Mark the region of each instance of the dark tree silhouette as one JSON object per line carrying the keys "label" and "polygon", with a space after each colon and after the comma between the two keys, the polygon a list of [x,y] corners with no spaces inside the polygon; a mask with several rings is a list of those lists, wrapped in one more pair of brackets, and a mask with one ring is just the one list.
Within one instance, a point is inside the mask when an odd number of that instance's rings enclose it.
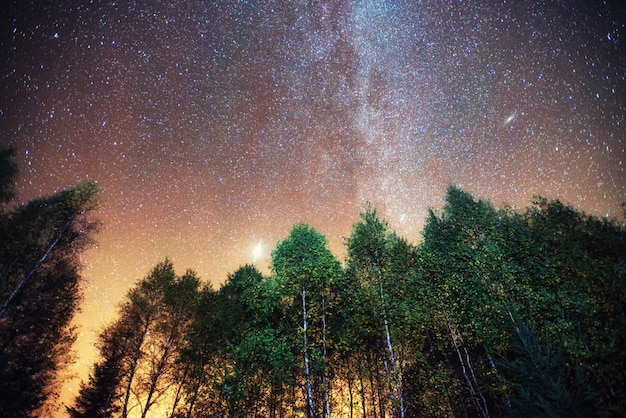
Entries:
{"label": "dark tree silhouette", "polygon": [[80,253],[92,243],[91,238],[99,225],[90,218],[90,212],[96,207],[97,185],[90,183],[57,194],[51,197],[37,199],[15,209],[0,213],[0,409],[4,416],[29,416],[56,393],[53,386],[57,374],[71,359],[71,349],[75,334],[70,322],[78,308],[81,297],[80,282]]}
{"label": "dark tree silhouette", "polygon": [[0,203],[6,204],[12,201],[16,197],[15,184],[19,170],[14,160],[15,150],[12,148],[2,148],[0,151]]}
{"label": "dark tree silhouette", "polygon": [[195,305],[199,280],[193,272],[189,271],[181,277],[176,276],[172,262],[167,259],[154,267],[152,271],[129,292],[126,301],[120,308],[120,318],[100,335],[101,360],[96,364],[88,383],[82,386],[80,394],[70,412],[75,417],[86,417],[101,413],[119,412],[125,418],[135,408],[140,409],[142,417],[146,417],[150,409],[175,382],[174,362],[181,348],[185,330],[190,321]]}

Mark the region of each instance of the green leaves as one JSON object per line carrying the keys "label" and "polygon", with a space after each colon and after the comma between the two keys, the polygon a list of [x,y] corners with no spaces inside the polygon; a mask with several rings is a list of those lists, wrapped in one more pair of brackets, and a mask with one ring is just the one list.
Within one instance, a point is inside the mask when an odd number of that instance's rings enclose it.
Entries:
{"label": "green leaves", "polygon": [[512,377],[514,384],[511,400],[511,416],[522,417],[534,416],[555,417],[587,417],[596,415],[590,402],[589,389],[582,372],[575,367],[573,379],[567,376],[567,368],[562,345],[552,341],[541,343],[535,332],[517,317],[511,316],[511,324],[513,328],[511,350],[514,355],[509,358],[500,357],[498,364],[508,374]]}
{"label": "green leaves", "polygon": [[[613,360],[614,369],[623,368],[618,352],[608,353],[621,344],[607,345],[608,340],[616,342],[623,339],[600,325],[604,321],[613,324],[611,330],[623,328],[612,314],[620,310],[612,302],[599,304],[600,299],[616,301],[620,297],[607,297],[606,277],[617,278],[609,265],[615,265],[626,254],[624,242],[617,244],[616,236],[624,237],[624,228],[581,214],[561,203],[538,199],[535,205],[524,212],[515,212],[506,209],[497,211],[487,202],[475,200],[466,192],[450,188],[441,217],[431,212],[424,230],[424,240],[419,247],[423,278],[433,287],[432,307],[439,312],[447,312],[447,320],[460,330],[468,349],[484,353],[477,358],[485,364],[490,364],[489,356],[496,353],[505,357],[512,356],[510,317],[514,314],[538,332],[540,345],[561,344],[563,361],[559,373],[564,379],[563,387],[567,388],[575,382],[583,368],[589,376],[608,382],[609,378],[592,358],[603,357],[602,363]],[[501,378],[520,379],[501,370],[494,393],[504,403],[511,383]],[[615,402],[611,396],[600,395],[596,400],[598,404]],[[615,289],[618,295],[624,295],[622,282]],[[484,381],[490,381],[489,369],[485,368]],[[595,388],[601,393],[609,384],[605,383]],[[582,369],[570,366],[575,364],[584,365]]]}
{"label": "green leaves", "polygon": [[276,244],[276,248],[272,253],[272,268],[279,280],[284,280],[285,284],[299,288],[303,285],[324,291],[328,286],[332,278],[338,274],[340,265],[337,260],[326,247],[326,238],[314,229],[304,224],[299,224],[294,226],[288,238]]}
{"label": "green leaves", "polygon": [[[200,281],[192,271],[177,277],[169,260],[159,264],[129,296],[119,327],[127,333],[105,331],[103,350],[111,349],[111,355],[94,369],[93,382],[102,380],[101,391],[85,391],[86,395],[113,393],[118,401],[107,410],[114,412],[123,390],[109,391],[117,372],[128,375],[134,359],[164,371],[157,380],[142,378],[136,394],[151,386],[157,400],[160,388],[176,393],[172,410],[184,416],[324,416],[346,408],[354,416],[450,416],[506,416],[594,414],[617,417],[624,411],[625,385],[624,362],[626,303],[625,270],[626,230],[615,223],[584,215],[558,202],[542,199],[525,211],[497,208],[457,188],[449,188],[442,213],[429,212],[420,245],[416,247],[392,231],[370,206],[365,209],[346,241],[347,255],[344,269],[328,249],[325,237],[307,224],[297,224],[272,252],[272,273],[266,277],[249,264],[236,270],[216,292],[207,284],[198,292]],[[136,356],[120,356],[119,347],[137,347],[139,334],[152,339],[147,349],[131,350]],[[152,317],[143,334],[130,332]],[[136,372],[154,377],[140,364]],[[173,353],[167,354],[165,342],[170,340]],[[154,360],[145,363],[148,353]]]}

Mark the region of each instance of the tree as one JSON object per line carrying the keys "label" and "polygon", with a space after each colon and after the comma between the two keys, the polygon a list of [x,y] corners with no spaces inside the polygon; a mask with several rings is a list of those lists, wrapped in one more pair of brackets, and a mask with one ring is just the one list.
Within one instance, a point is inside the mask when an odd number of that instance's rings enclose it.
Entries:
{"label": "tree", "polygon": [[[294,306],[300,306],[301,327],[299,331],[303,358],[307,417],[319,416],[319,409],[327,417],[330,413],[328,367],[327,359],[328,341],[328,331],[326,325],[327,309],[329,301],[329,291],[332,282],[340,273],[340,264],[326,247],[326,238],[312,228],[304,224],[299,224],[293,227],[289,237],[278,243],[272,254],[272,268],[280,285],[284,290],[285,296],[290,298]],[[317,407],[316,392],[323,403],[322,409]]]}
{"label": "tree", "polygon": [[[615,223],[590,217],[560,203],[538,198],[534,206],[522,213],[508,209],[496,210],[486,201],[476,200],[466,192],[452,187],[448,191],[443,212],[439,217],[431,212],[424,229],[424,239],[420,247],[421,270],[433,296],[430,303],[433,320],[429,331],[435,338],[447,330],[449,347],[441,342],[434,345],[447,366],[449,377],[465,382],[463,390],[454,395],[453,409],[463,409],[469,398],[479,414],[512,412],[510,405],[529,400],[522,391],[510,392],[510,388],[528,386],[524,379],[539,379],[538,374],[523,375],[524,368],[543,367],[535,354],[541,352],[550,364],[549,375],[563,377],[557,383],[546,381],[544,387],[536,386],[534,390],[561,402],[570,395],[554,396],[557,386],[563,394],[586,394],[592,397],[597,409],[608,416],[618,415],[623,408],[622,396],[615,396],[624,386],[624,374],[608,372],[624,368],[620,351],[625,343],[623,329],[625,285],[620,267],[626,253],[624,229]],[[498,367],[493,358],[515,359],[513,368]],[[534,395],[536,411],[542,410],[540,398]],[[523,326],[509,324],[512,317]],[[522,332],[525,326],[533,332]],[[519,351],[520,343],[526,351]],[[556,352],[549,348],[560,347]],[[543,411],[555,410],[552,406]],[[527,403],[526,410],[533,410]]]}
{"label": "tree", "polygon": [[183,336],[191,318],[191,313],[195,308],[199,280],[193,272],[189,271],[181,277],[176,276],[172,262],[167,259],[154,267],[152,271],[129,292],[126,300],[120,309],[119,319],[107,328],[100,336],[101,360],[96,365],[87,385],[83,385],[75,407],[69,411],[75,416],[92,416],[93,411],[114,411],[121,410],[121,417],[127,417],[133,409],[139,408],[141,416],[145,417],[150,409],[170,389],[170,385],[174,380],[174,363],[182,344]]}
{"label": "tree", "polygon": [[0,204],[5,204],[10,202],[17,197],[15,190],[15,184],[19,170],[14,160],[15,150],[12,148],[0,148]]}
{"label": "tree", "polygon": [[101,361],[95,364],[92,372],[87,383],[82,384],[74,406],[67,408],[69,415],[74,418],[99,418],[117,415],[120,411],[121,404],[119,398],[122,392],[121,382],[125,371],[124,364],[124,357],[129,349],[131,327],[126,326],[121,322],[115,322],[107,327],[99,336],[98,350],[103,357]]}
{"label": "tree", "polygon": [[37,199],[0,216],[0,408],[6,416],[23,416],[31,414],[54,395],[53,383],[58,371],[71,360],[71,346],[75,338],[74,328],[70,324],[81,299],[80,253],[92,243],[92,236],[99,224],[90,218],[90,214],[97,205],[97,186],[91,182],[59,193],[51,197]]}
{"label": "tree", "polygon": [[395,324],[392,317],[398,312],[396,303],[402,299],[403,273],[394,268],[394,260],[402,260],[409,249],[408,245],[394,233],[390,232],[387,224],[379,219],[375,210],[369,207],[360,215],[361,220],[353,225],[353,231],[347,242],[347,274],[353,276],[363,292],[363,308],[370,311],[360,314],[364,317],[371,316],[374,320],[373,327],[368,330],[369,336],[379,336],[376,343],[382,346],[382,359],[387,386],[394,416],[404,417],[406,412],[402,386],[401,365],[398,356],[397,344],[393,341],[393,328]]}
{"label": "tree", "polygon": [[191,320],[197,298],[197,292],[199,285],[199,280],[193,271],[188,271],[181,277],[177,277],[171,282],[163,282],[163,298],[161,306],[157,308],[157,319],[151,334],[150,360],[149,367],[144,375],[146,384],[145,403],[142,414],[142,418],[146,417],[151,406],[158,401],[159,397],[166,393],[174,381],[174,375],[176,371],[175,362],[178,356],[178,352],[182,345],[185,331]]}
{"label": "tree", "polygon": [[577,377],[582,370],[597,411],[601,411],[603,416],[621,416],[626,408],[626,374],[614,372],[625,368],[623,350],[626,345],[626,335],[623,331],[626,325],[626,268],[626,229],[614,220],[601,219],[581,213],[557,200],[553,201],[538,197],[524,215],[534,242],[540,253],[540,259],[546,273],[533,282],[532,314],[522,318],[538,333],[544,344],[556,341],[562,342],[565,368],[564,375],[571,392],[581,380]]}
{"label": "tree", "polygon": [[[232,417],[245,417],[260,409],[264,396],[264,388],[270,387],[269,391],[276,391],[276,387],[282,384],[282,379],[276,377],[281,375],[281,367],[274,370],[270,365],[271,351],[283,346],[274,338],[275,334],[268,330],[280,327],[274,319],[273,312],[278,306],[274,297],[262,297],[260,293],[264,290],[269,291],[264,285],[268,284],[262,274],[253,265],[245,265],[229,276],[225,284],[219,289],[218,306],[219,313],[216,317],[214,327],[220,330],[221,340],[217,343],[230,348],[224,355],[228,365],[223,382],[228,405],[228,415]],[[271,412],[279,408],[270,400],[268,408]],[[258,306],[263,303],[265,307]]]}
{"label": "tree", "polygon": [[511,354],[508,358],[500,357],[498,363],[512,378],[515,383],[513,396],[511,396],[511,406],[510,415],[516,417],[589,417],[597,415],[589,403],[590,397],[586,392],[587,386],[583,373],[579,371],[576,375],[576,384],[570,386],[565,371],[566,370],[562,344],[555,345],[551,342],[542,345],[533,329],[532,330],[512,312],[510,319],[513,330],[512,337]]}
{"label": "tree", "polygon": [[219,412],[220,408],[216,407],[220,400],[220,396],[215,389],[220,383],[219,377],[227,361],[225,356],[226,348],[223,333],[228,326],[221,326],[222,305],[218,305],[218,297],[217,293],[210,284],[205,284],[198,294],[198,301],[194,309],[193,318],[186,330],[176,365],[178,372],[174,376],[178,386],[172,410],[172,416],[186,417],[208,415]]}

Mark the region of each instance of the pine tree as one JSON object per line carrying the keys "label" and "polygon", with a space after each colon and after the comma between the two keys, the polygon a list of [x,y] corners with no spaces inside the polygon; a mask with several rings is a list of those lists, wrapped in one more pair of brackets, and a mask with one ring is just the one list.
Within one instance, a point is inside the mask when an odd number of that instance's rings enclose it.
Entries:
{"label": "pine tree", "polygon": [[512,313],[511,318],[512,334],[511,353],[506,357],[501,357],[498,363],[511,378],[514,383],[514,391],[510,398],[511,407],[510,415],[516,417],[591,417],[596,415],[589,402],[588,387],[581,372],[575,373],[576,379],[571,385],[567,376],[565,360],[563,354],[563,347],[550,342],[541,343],[535,332]]}

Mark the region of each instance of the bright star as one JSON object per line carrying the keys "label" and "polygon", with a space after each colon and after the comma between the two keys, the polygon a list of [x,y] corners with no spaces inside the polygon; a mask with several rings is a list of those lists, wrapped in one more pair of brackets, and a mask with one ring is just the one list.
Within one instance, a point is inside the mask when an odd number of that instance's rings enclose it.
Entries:
{"label": "bright star", "polygon": [[257,261],[262,255],[263,252],[262,239],[261,239],[258,244],[254,247],[252,252],[253,256],[253,263]]}

